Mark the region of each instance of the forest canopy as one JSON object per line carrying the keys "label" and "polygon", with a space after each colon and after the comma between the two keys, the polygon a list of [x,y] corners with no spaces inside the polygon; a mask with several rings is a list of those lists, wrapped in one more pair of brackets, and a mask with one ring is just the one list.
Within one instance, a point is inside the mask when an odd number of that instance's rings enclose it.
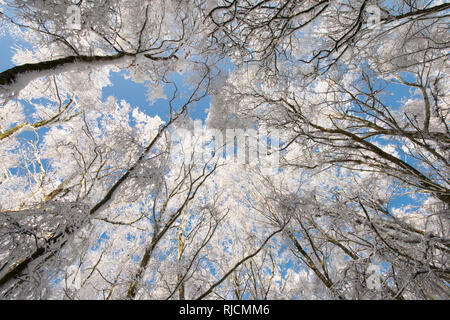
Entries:
{"label": "forest canopy", "polygon": [[[441,0],[263,0],[0,0],[0,40],[14,45],[0,49],[10,61],[0,73],[0,299],[238,299],[450,299],[450,166],[449,4]],[[143,89],[129,101],[122,96],[128,90],[124,83]]]}

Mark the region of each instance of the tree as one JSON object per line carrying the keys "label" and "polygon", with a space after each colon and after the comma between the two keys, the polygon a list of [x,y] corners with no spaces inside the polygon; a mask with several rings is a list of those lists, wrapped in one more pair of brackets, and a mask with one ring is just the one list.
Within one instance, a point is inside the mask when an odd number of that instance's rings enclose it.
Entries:
{"label": "tree", "polygon": [[[298,1],[294,0],[98,1],[10,1],[2,1],[2,23],[21,44],[12,61],[17,65],[0,73],[0,153],[2,157],[0,185],[0,297],[7,299],[347,299],[449,299],[449,291],[450,133],[448,125],[448,35],[446,21],[450,5],[436,1]],[[109,85],[114,71],[148,87],[147,105],[133,106],[114,97],[103,98],[103,89]],[[196,102],[211,101],[204,124],[190,117]],[[165,106],[155,117],[147,114],[157,100]]]}

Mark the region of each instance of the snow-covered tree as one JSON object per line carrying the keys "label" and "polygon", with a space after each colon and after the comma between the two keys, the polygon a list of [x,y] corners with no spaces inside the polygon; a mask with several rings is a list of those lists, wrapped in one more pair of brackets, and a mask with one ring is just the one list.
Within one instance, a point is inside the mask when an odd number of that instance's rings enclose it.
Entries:
{"label": "snow-covered tree", "polygon": [[[2,29],[18,42],[12,61],[16,65],[0,73],[0,298],[9,299],[448,299],[450,295],[449,233],[450,197],[449,64],[448,4],[441,1],[289,0],[51,1],[0,0]],[[147,104],[135,106],[115,96],[102,96],[115,72],[147,87]],[[190,118],[195,105],[209,98],[210,104],[204,124]],[[149,112],[158,100],[159,115],[149,116]]]}

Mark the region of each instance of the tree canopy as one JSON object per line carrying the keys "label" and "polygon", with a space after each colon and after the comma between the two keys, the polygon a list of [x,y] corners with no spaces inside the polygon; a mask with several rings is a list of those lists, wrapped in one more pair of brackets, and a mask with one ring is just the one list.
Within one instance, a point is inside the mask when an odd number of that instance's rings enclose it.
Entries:
{"label": "tree canopy", "polygon": [[[1,0],[0,9],[1,34],[14,39],[13,67],[0,71],[0,299],[427,299],[449,299],[450,139],[449,17],[450,4],[439,0],[79,0]],[[116,73],[146,88],[141,105],[133,105],[116,94],[104,95]],[[208,105],[204,119],[193,117],[195,107]]]}

